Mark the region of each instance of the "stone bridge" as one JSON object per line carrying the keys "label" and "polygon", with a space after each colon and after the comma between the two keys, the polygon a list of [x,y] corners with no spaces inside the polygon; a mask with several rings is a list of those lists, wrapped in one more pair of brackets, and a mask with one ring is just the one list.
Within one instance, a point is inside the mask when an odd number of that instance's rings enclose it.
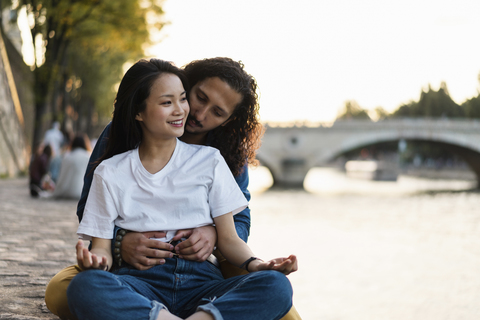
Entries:
{"label": "stone bridge", "polygon": [[274,127],[268,126],[262,141],[262,145],[257,156],[261,163],[269,169],[276,185],[282,185],[301,186],[307,173],[311,168],[324,166],[343,153],[366,146],[391,141],[425,141],[440,144],[449,151],[462,157],[475,173],[480,184],[480,121],[475,120],[429,119],[398,119],[396,120],[385,120],[376,122],[361,120],[338,121],[331,125],[321,125],[317,127]]}

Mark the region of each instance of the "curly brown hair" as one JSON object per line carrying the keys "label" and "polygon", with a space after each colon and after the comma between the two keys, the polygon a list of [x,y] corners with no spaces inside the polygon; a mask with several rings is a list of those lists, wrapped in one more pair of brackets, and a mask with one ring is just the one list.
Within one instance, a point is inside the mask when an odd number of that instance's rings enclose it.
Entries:
{"label": "curly brown hair", "polygon": [[261,138],[264,132],[264,127],[259,120],[259,108],[257,90],[257,84],[255,78],[246,72],[242,62],[238,62],[226,57],[219,57],[193,61],[183,67],[189,81],[190,87],[194,87],[198,83],[208,78],[217,77],[224,81],[233,89],[242,95],[242,100],[236,107],[228,122],[225,126],[220,126],[210,131],[208,139],[211,146],[217,148],[225,159],[234,176],[238,175],[243,172],[243,167],[247,164],[257,166],[256,152],[259,148],[261,144]]}

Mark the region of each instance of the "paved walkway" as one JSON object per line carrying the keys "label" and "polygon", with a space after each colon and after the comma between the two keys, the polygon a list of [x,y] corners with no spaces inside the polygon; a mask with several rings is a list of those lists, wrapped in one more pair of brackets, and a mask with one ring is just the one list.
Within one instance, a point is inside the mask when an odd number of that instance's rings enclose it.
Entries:
{"label": "paved walkway", "polygon": [[78,224],[75,213],[77,201],[60,201],[32,199],[29,194],[27,178],[20,179],[0,179],[0,319],[59,319],[49,312],[45,305],[44,300],[45,289],[48,282],[58,271],[75,262],[74,247],[76,240],[75,232]]}

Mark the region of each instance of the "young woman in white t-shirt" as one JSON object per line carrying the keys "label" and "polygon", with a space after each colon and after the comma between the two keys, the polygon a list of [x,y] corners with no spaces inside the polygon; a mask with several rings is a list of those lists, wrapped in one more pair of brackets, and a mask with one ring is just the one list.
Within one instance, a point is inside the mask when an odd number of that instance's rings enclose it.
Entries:
{"label": "young woman in white t-shirt", "polygon": [[[292,303],[292,288],[285,275],[297,270],[297,261],[294,255],[265,262],[256,257],[245,242],[238,238],[232,216],[245,208],[248,204],[224,160],[215,148],[185,144],[177,139],[182,135],[189,108],[187,99],[188,85],[182,70],[160,59],[139,60],[128,70],[121,82],[116,98],[111,131],[106,152],[96,168],[84,215],[77,232],[82,240],[92,240],[91,250],[86,249],[80,239],[77,245],[77,263],[83,271],[72,280],[67,292],[70,310],[80,319],[279,319],[288,312]],[[113,263],[111,251],[111,236],[115,226],[128,230],[140,232],[165,229],[167,236],[158,241],[170,241],[176,230],[196,227],[215,223],[218,236],[217,246],[224,257],[233,264],[246,269],[251,273],[224,280],[218,268],[208,261],[202,262],[184,260],[172,253],[165,263],[143,271],[127,266],[110,270]],[[227,99],[240,102],[241,95],[232,91]]]}

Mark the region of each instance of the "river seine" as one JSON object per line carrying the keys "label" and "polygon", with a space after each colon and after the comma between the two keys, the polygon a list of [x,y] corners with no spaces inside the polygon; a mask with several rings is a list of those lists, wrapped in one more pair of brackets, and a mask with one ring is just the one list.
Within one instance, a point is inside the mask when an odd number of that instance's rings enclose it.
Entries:
{"label": "river seine", "polygon": [[397,182],[379,182],[350,179],[334,169],[312,169],[305,180],[305,190],[265,190],[271,183],[271,177],[265,168],[261,167],[250,171],[252,198],[250,205],[252,212],[252,226],[249,244],[257,255],[265,259],[296,254],[299,261],[299,271],[289,276],[294,289],[294,304],[303,320],[435,320],[480,320],[480,193],[474,190],[473,181],[451,180],[430,180],[400,176]]}

